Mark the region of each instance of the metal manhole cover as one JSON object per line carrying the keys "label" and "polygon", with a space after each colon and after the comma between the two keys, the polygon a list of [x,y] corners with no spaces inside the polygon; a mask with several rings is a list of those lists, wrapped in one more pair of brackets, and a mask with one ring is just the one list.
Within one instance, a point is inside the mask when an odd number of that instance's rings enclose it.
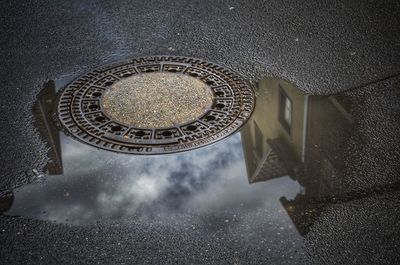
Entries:
{"label": "metal manhole cover", "polygon": [[170,153],[188,150],[204,146],[224,138],[238,130],[251,115],[255,102],[254,93],[247,83],[230,70],[212,63],[196,59],[181,57],[150,57],[130,60],[102,67],[76,79],[63,90],[58,100],[58,116],[63,126],[69,134],[86,143],[100,148],[118,152],[138,154],[155,154]]}

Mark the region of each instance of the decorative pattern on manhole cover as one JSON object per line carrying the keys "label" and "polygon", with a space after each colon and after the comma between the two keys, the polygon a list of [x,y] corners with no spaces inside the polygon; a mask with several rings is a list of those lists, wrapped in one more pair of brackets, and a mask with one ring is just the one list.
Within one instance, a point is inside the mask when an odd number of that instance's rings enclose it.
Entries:
{"label": "decorative pattern on manhole cover", "polygon": [[62,125],[69,134],[86,143],[100,148],[118,152],[138,154],[157,154],[170,153],[188,150],[207,145],[224,138],[238,130],[249,118],[253,110],[255,103],[254,93],[247,83],[230,70],[212,63],[196,59],[181,57],[165,57],[161,56],[135,59],[102,67],[76,79],[63,90],[58,100],[58,116]]}

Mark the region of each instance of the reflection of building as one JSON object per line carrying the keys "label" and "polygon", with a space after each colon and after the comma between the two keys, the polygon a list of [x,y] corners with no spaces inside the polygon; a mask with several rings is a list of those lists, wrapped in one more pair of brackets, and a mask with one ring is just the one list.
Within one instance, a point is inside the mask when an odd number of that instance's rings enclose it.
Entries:
{"label": "reflection of building", "polygon": [[258,83],[256,108],[252,118],[242,130],[242,140],[248,175],[250,183],[288,175],[298,181],[305,189],[305,193],[297,195],[295,199],[290,201],[285,198],[281,198],[282,203],[301,234],[306,233],[310,223],[320,212],[321,201],[326,201],[327,197],[334,196],[340,190],[342,185],[340,176],[344,167],[342,156],[346,140],[350,136],[353,120],[348,110],[351,105],[342,98],[335,97],[311,96],[305,94],[287,81],[276,79],[265,79]]}
{"label": "reflection of building", "polygon": [[53,118],[54,118],[55,108],[54,106],[56,98],[55,85],[53,81],[49,81],[44,84],[43,90],[39,93],[38,98],[34,106],[35,122],[41,136],[43,140],[45,140],[49,147],[48,155],[50,160],[47,165],[46,169],[50,175],[57,175],[63,173],[63,169],[62,162],[60,141],[58,128],[55,126]]}

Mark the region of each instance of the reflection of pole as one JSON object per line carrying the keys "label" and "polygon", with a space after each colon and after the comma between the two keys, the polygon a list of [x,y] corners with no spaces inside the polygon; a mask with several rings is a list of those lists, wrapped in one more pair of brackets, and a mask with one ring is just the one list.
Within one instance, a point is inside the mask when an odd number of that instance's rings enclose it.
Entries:
{"label": "reflection of pole", "polygon": [[309,98],[309,95],[305,95],[304,102],[304,107],[303,126],[303,132],[302,147],[301,158],[301,162],[303,163],[305,162],[306,148],[307,135],[308,117]]}

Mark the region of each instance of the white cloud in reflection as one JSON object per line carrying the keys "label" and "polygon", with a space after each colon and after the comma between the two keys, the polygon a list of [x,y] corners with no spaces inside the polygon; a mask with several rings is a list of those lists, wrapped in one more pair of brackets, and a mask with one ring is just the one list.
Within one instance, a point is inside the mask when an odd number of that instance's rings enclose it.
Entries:
{"label": "white cloud in reflection", "polygon": [[[102,151],[64,137],[62,149],[64,166],[64,176],[50,176],[44,184],[39,186],[32,185],[22,188],[16,198],[15,204],[22,206],[25,210],[20,213],[16,210],[17,214],[29,214],[26,209],[37,209],[31,211],[29,215],[35,215],[42,210],[47,213],[38,217],[63,222],[67,219],[73,223],[82,224],[104,218],[118,218],[155,212],[160,215],[171,215],[193,212],[201,214],[216,214],[225,210],[248,212],[255,211],[261,208],[271,208],[271,200],[278,207],[280,196],[292,197],[299,191],[299,185],[288,178],[249,185],[242,150],[240,135],[237,134],[217,144],[188,152],[168,155],[150,156],[135,156]],[[68,190],[71,195],[67,198],[60,196],[64,190]],[[245,203],[245,207],[238,207]]]}

